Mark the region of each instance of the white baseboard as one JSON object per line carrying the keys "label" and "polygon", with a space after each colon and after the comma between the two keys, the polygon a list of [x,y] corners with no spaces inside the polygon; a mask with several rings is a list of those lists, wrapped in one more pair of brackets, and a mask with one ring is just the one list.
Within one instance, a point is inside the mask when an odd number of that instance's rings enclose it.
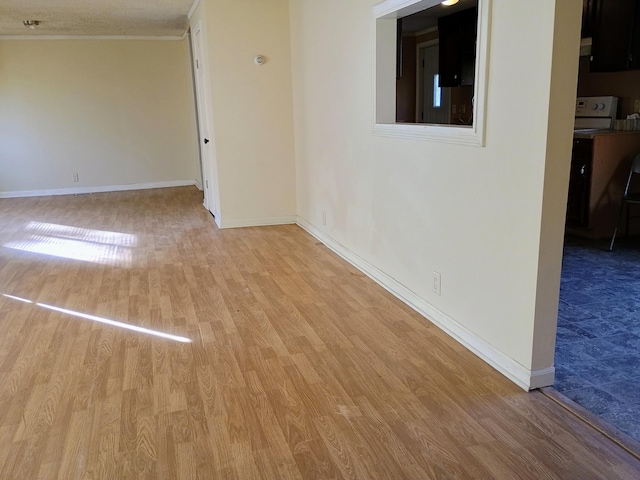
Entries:
{"label": "white baseboard", "polygon": [[297,220],[297,216],[293,215],[291,216],[258,218],[250,219],[242,219],[220,220],[219,228],[224,229],[236,228],[279,225],[296,224]]}
{"label": "white baseboard", "polygon": [[199,189],[197,190],[203,191],[203,188],[201,182],[195,179],[193,184]]}
{"label": "white baseboard", "polygon": [[154,36],[117,35],[0,35],[0,41],[13,40],[25,41],[23,40],[40,41],[65,40],[78,40],[82,41],[93,40],[125,40],[130,41],[134,40],[143,41],[176,41],[184,39],[184,34],[180,35]]}
{"label": "white baseboard", "polygon": [[203,202],[203,208],[211,215],[214,222],[218,228],[218,229],[222,229],[221,224],[222,224],[220,215],[214,215],[208,208],[205,202]]}
{"label": "white baseboard", "polygon": [[5,192],[0,192],[0,198],[15,198],[45,196],[84,194],[123,191],[173,187],[186,186],[197,186],[195,180],[180,180],[176,181],[169,181],[145,183],[118,185],[87,187],[66,188],[41,190]]}
{"label": "white baseboard", "polygon": [[439,310],[415,293],[344,246],[339,243],[304,219],[298,216],[296,223],[302,228],[322,242],[330,249],[371,278],[392,294],[432,322],[487,363],[525,390],[529,390],[553,384],[555,368],[551,367],[542,370],[532,371],[515,361],[443,312]]}
{"label": "white baseboard", "polygon": [[531,371],[531,378],[530,382],[529,389],[536,389],[545,387],[550,386],[554,384],[555,372],[555,367],[554,366],[544,369]]}

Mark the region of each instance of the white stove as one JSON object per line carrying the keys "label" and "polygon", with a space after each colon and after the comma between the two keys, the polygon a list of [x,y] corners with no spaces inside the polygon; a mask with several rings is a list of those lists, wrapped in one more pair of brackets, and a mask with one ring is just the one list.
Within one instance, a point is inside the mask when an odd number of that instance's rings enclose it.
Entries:
{"label": "white stove", "polygon": [[578,97],[576,103],[576,107],[574,129],[575,132],[591,132],[599,130],[608,130],[613,128],[613,123],[616,117],[617,113],[618,98],[611,96],[599,96],[597,97]]}

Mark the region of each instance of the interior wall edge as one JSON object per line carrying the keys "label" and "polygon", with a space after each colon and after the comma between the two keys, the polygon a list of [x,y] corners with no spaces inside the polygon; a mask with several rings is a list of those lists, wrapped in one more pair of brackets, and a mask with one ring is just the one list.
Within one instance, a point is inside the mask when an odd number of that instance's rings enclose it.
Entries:
{"label": "interior wall edge", "polygon": [[555,7],[551,70],[549,80],[549,109],[544,164],[542,200],[538,254],[538,270],[537,274],[531,368],[543,368],[554,364],[555,350],[563,252],[565,239],[567,199],[573,143],[573,125],[575,117],[575,99],[578,77],[581,21],[581,2],[557,2]]}
{"label": "interior wall edge", "polygon": [[377,283],[397,298],[416,311],[455,340],[520,387],[526,391],[552,385],[554,380],[555,370],[554,366],[538,370],[532,370],[522,365],[493,346],[449,316],[432,305],[402,284],[343,245],[302,217],[297,216],[297,225],[319,240],[331,250]]}
{"label": "interior wall edge", "polygon": [[44,190],[12,191],[0,192],[0,198],[19,198],[45,196],[66,195],[72,195],[98,193],[137,190],[189,186],[194,186],[200,190],[197,180],[176,180],[174,181],[167,181],[143,183],[127,184],[103,186],[85,187],[52,189]]}

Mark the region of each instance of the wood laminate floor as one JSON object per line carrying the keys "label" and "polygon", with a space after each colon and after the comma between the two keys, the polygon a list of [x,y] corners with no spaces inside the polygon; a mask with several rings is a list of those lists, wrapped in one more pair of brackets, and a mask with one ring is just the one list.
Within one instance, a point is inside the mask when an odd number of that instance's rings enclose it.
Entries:
{"label": "wood laminate floor", "polygon": [[134,192],[0,200],[0,479],[451,479],[640,479],[640,462],[539,393],[525,393],[295,225],[219,231],[201,204],[201,193],[192,187]]}

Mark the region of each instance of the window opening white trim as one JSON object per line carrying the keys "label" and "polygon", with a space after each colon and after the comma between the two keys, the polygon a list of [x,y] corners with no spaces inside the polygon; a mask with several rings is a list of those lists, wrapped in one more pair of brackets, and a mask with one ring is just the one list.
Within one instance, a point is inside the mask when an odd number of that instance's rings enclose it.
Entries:
{"label": "window opening white trim", "polygon": [[395,123],[397,19],[413,14],[439,4],[441,0],[385,0],[372,8],[375,37],[374,43],[373,134],[383,136],[479,146],[485,146],[485,131],[488,81],[488,57],[490,34],[490,21],[492,0],[478,0],[478,19],[473,107],[473,126],[417,124]]}

